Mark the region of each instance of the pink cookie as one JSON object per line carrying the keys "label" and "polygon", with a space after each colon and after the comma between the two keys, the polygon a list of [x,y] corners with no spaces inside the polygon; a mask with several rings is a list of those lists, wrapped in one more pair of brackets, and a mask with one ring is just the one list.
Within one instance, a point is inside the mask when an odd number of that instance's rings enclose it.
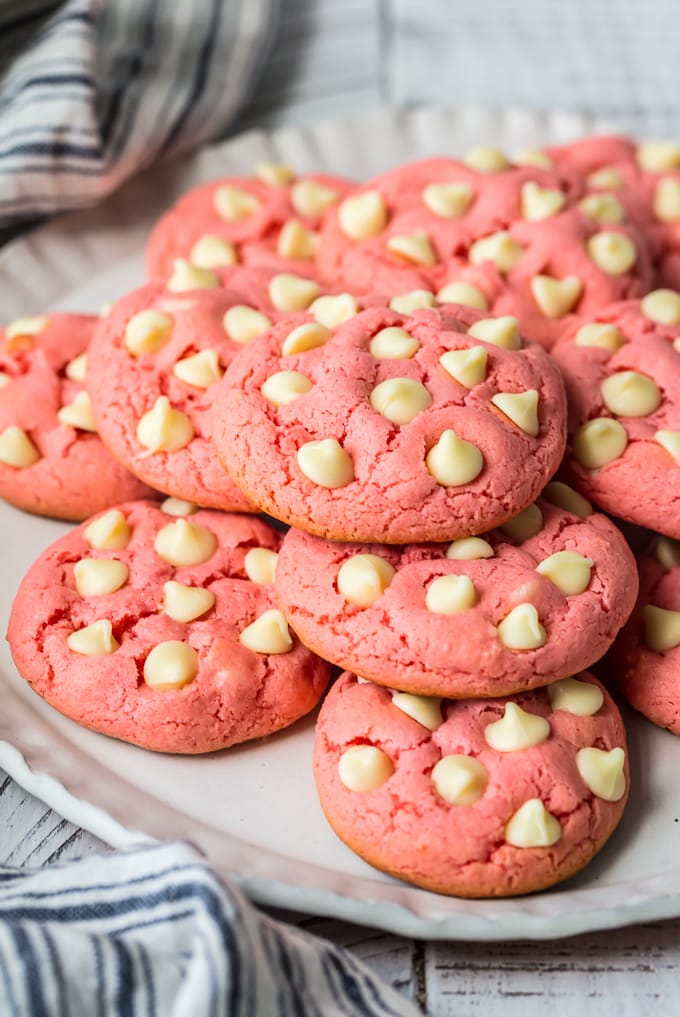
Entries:
{"label": "pink cookie", "polygon": [[20,508],[43,515],[73,520],[80,520],[121,500],[152,496],[153,492],[116,461],[100,440],[84,386],[87,350],[98,318],[86,315],[54,313],[49,315],[16,320],[0,331],[0,496]]}
{"label": "pink cookie", "polygon": [[182,518],[146,502],[132,502],[111,510],[59,539],[41,555],[22,582],[10,615],[8,638],[18,670],[40,696],[62,713],[88,728],[161,752],[204,753],[275,732],[312,710],[320,697],[328,679],[328,666],[308,651],[290,634],[284,616],[277,610],[271,582],[280,536],[261,520],[203,510]]}
{"label": "pink cookie", "polygon": [[552,351],[563,372],[568,391],[570,440],[565,466],[565,478],[601,508],[626,520],[680,538],[680,355],[676,346],[680,346],[680,294],[662,290],[651,293],[640,302],[626,302],[605,308],[570,332]]}
{"label": "pink cookie", "polygon": [[445,540],[491,528],[528,506],[557,468],[563,452],[565,405],[561,378],[551,359],[540,348],[523,346],[514,322],[483,319],[467,307],[419,311],[407,317],[385,308],[371,308],[349,318],[333,330],[313,322],[309,315],[283,321],[235,359],[222,382],[215,400],[214,439],[217,452],[237,483],[259,508],[299,528],[336,539],[403,543],[414,540]]}
{"label": "pink cookie", "polygon": [[[541,499],[503,528],[479,538],[462,538],[450,544],[396,546],[335,543],[291,529],[284,539],[276,574],[276,592],[290,623],[304,643],[328,660],[382,684],[420,694],[461,698],[507,695],[546,684],[595,663],[606,652],[633,608],[638,585],[635,562],[622,535],[606,517],[595,513],[583,517]],[[564,485],[549,485],[546,494],[587,514],[588,504]]]}
{"label": "pink cookie", "polygon": [[629,780],[625,733],[619,712],[604,688],[587,672],[549,687],[507,700],[442,701],[398,694],[346,674],[332,687],[318,718],[314,765],[322,809],[338,836],[371,865],[429,890],[466,897],[510,896],[539,890],[572,876],[590,861],[616,828],[626,804]]}

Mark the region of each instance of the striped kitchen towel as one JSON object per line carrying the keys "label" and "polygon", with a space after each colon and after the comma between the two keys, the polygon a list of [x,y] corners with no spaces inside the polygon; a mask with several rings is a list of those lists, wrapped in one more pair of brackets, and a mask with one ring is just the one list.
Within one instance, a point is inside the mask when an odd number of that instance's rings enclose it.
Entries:
{"label": "striped kitchen towel", "polygon": [[188,151],[208,139],[223,136],[252,90],[272,42],[277,20],[279,0],[0,0],[0,229],[57,211],[90,206],[133,174],[165,157]]}
{"label": "striped kitchen towel", "polygon": [[416,1017],[414,1007],[345,951],[258,912],[233,886],[224,884],[192,847],[181,843],[169,843],[33,870],[0,868],[0,1013],[5,1017]]}

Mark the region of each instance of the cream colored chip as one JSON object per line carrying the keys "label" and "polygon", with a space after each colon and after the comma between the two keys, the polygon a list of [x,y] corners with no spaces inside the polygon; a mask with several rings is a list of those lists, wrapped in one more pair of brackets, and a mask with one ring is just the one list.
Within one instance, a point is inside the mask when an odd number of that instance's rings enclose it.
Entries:
{"label": "cream colored chip", "polygon": [[0,371],[0,388],[7,386],[11,380],[10,376],[3,371]]}
{"label": "cream colored chip", "polygon": [[294,170],[287,164],[270,161],[258,161],[254,167],[255,176],[265,185],[271,187],[283,187],[289,184],[294,180],[295,174]]}
{"label": "cream colored chip", "polygon": [[213,349],[205,349],[195,354],[177,361],[173,369],[173,374],[182,381],[197,388],[206,389],[221,379],[224,374],[224,370],[220,365],[217,351]]}
{"label": "cream colored chip", "polygon": [[594,563],[593,559],[584,556],[577,552],[568,550],[561,550],[544,559],[536,567],[536,571],[548,579],[563,593],[567,596],[577,595],[584,592],[590,584],[592,569]]}
{"label": "cream colored chip", "polygon": [[491,402],[518,427],[530,436],[537,437],[540,430],[538,415],[538,403],[539,395],[537,390],[531,389],[524,392],[518,393],[501,392],[492,397]]}
{"label": "cream colored chip", "polygon": [[272,326],[271,320],[264,314],[246,305],[235,305],[226,311],[223,320],[223,326],[229,338],[240,345],[245,345],[252,342]]}
{"label": "cream colored chip", "polygon": [[458,437],[453,430],[448,429],[443,432],[438,441],[427,454],[425,462],[428,471],[439,484],[446,487],[464,485],[475,479],[483,469],[484,459],[480,449],[472,443]]}
{"label": "cream colored chip", "polygon": [[417,231],[416,233],[408,235],[393,236],[387,242],[386,246],[389,252],[396,255],[413,264],[431,266],[437,264],[438,258],[428,235],[425,231]]}
{"label": "cream colored chip", "polygon": [[376,746],[366,745],[354,745],[343,751],[338,764],[338,776],[343,785],[350,791],[363,792],[371,790],[385,783],[394,774],[394,767],[388,755]]}
{"label": "cream colored chip", "polygon": [[501,273],[509,272],[517,265],[523,254],[524,248],[506,231],[499,231],[472,243],[468,253],[469,261],[476,265],[486,261],[491,261]]}
{"label": "cream colored chip", "polygon": [[41,333],[48,327],[49,317],[42,315],[41,316],[25,317],[18,318],[8,323],[5,329],[5,340],[6,346],[11,350],[15,344],[13,340],[23,340],[31,338]]}
{"label": "cream colored chip", "polygon": [[493,173],[502,171],[508,169],[511,165],[506,156],[502,151],[494,147],[481,145],[474,147],[467,151],[463,158],[463,162],[470,167],[482,173]]}
{"label": "cream colored chip", "polygon": [[618,190],[623,188],[625,184],[624,180],[620,172],[615,167],[604,167],[591,173],[586,177],[586,181],[589,186],[594,188]]}
{"label": "cream colored chip", "polygon": [[282,612],[276,609],[270,609],[260,615],[239,634],[239,642],[255,652],[262,654],[284,654],[290,652],[294,645],[291,637],[286,619]]}
{"label": "cream colored chip", "polygon": [[522,543],[534,537],[543,528],[543,515],[538,505],[532,503],[525,509],[503,524],[500,528],[506,536],[517,543]]}
{"label": "cream colored chip", "polygon": [[560,822],[547,810],[540,799],[534,798],[526,801],[513,815],[505,826],[505,840],[508,844],[520,848],[549,847],[561,840],[562,830]]}
{"label": "cream colored chip", "polygon": [[477,591],[469,577],[465,575],[445,575],[434,579],[427,588],[425,599],[425,604],[428,611],[439,614],[451,614],[472,608],[478,601]]}
{"label": "cream colored chip", "polygon": [[618,275],[628,272],[634,265],[637,255],[635,244],[623,233],[608,231],[604,231],[595,234],[587,240],[586,248],[590,259],[600,268],[607,273],[613,275]]}
{"label": "cream colored chip", "polygon": [[232,243],[218,235],[206,234],[198,239],[194,244],[189,254],[189,262],[198,268],[209,269],[237,265],[238,257],[236,249]]}
{"label": "cream colored chip", "polygon": [[643,607],[643,615],[645,630],[645,646],[654,652],[663,653],[680,645],[680,612],[648,604]]}
{"label": "cream colored chip", "polygon": [[351,293],[345,293],[334,296],[321,296],[314,300],[308,309],[318,323],[332,330],[356,315],[359,309],[356,298]]}
{"label": "cream colored chip", "polygon": [[654,436],[655,440],[669,453],[676,463],[680,464],[680,431],[662,430],[658,430]]}
{"label": "cream colored chip", "polygon": [[465,387],[471,388],[485,381],[487,373],[488,354],[486,348],[479,346],[475,346],[465,349],[448,351],[440,356],[439,362],[449,375]]}
{"label": "cream colored chip", "polygon": [[484,731],[485,740],[490,747],[499,752],[511,752],[524,750],[542,743],[547,740],[551,732],[551,726],[545,718],[538,715],[524,710],[514,702],[506,702],[503,717],[487,726]]}
{"label": "cream colored chip", "polygon": [[419,341],[404,329],[397,326],[390,326],[379,331],[372,338],[369,347],[370,354],[377,359],[411,359],[420,347]]}
{"label": "cream colored chip", "polygon": [[228,222],[233,222],[248,218],[257,212],[260,207],[260,201],[256,196],[245,190],[228,185],[223,185],[215,189],[213,196],[214,207],[219,217]]}
{"label": "cream colored chip", "polygon": [[0,433],[0,463],[19,469],[27,468],[38,462],[41,457],[39,452],[26,432],[21,428],[15,425],[7,428]]}
{"label": "cream colored chip", "polygon": [[161,349],[169,342],[173,328],[173,319],[167,315],[157,310],[150,308],[138,312],[130,318],[125,328],[123,341],[128,351],[134,356],[157,353]]}
{"label": "cream colored chip", "polygon": [[601,417],[586,422],[576,431],[573,437],[572,447],[575,458],[584,466],[589,469],[597,469],[620,457],[624,452],[628,442],[628,437],[625,428],[617,421],[607,417]]}
{"label": "cream colored chip", "polygon": [[174,566],[195,565],[205,562],[214,554],[217,548],[217,540],[214,534],[208,529],[200,524],[195,524],[181,517],[163,527],[157,532],[154,542],[154,548],[157,554],[165,561]]}
{"label": "cream colored chip", "polygon": [[84,384],[86,379],[87,353],[82,353],[74,358],[66,365],[65,372],[67,378],[73,382]]}
{"label": "cream colored chip", "polygon": [[442,757],[433,768],[431,778],[437,794],[448,804],[462,806],[472,805],[484,795],[488,782],[488,772],[482,763],[474,757],[461,754],[450,754]]}
{"label": "cream colored chip", "polygon": [[680,567],[680,541],[673,540],[665,537],[658,537],[655,542],[654,549],[654,553],[656,558],[659,563],[669,570]]}
{"label": "cream colored chip", "polygon": [[442,700],[438,698],[421,696],[402,692],[392,692],[392,702],[394,706],[426,728],[432,731],[436,730],[443,722],[441,707]]}
{"label": "cream colored chip", "polygon": [[612,414],[627,417],[637,417],[646,416],[654,412],[661,403],[661,393],[657,385],[651,378],[634,371],[621,371],[613,374],[603,380],[600,387],[601,394],[605,405]]}
{"label": "cream colored chip", "polygon": [[477,287],[464,281],[452,281],[437,292],[436,297],[437,303],[456,303],[483,311],[488,311],[489,303],[485,293]]}
{"label": "cream colored chip", "polygon": [[289,220],[282,226],[277,242],[277,252],[280,257],[289,259],[312,260],[316,253],[320,235],[308,229],[296,220]]}
{"label": "cream colored chip", "polygon": [[149,653],[144,663],[143,674],[145,683],[151,688],[161,691],[169,691],[180,689],[193,681],[198,673],[199,660],[197,651],[187,643],[177,640],[169,640],[156,645]]}
{"label": "cream colored chip", "polygon": [[468,335],[494,345],[508,349],[516,350],[522,348],[522,342],[517,318],[513,316],[504,316],[496,318],[483,319],[474,323],[468,330]]}
{"label": "cream colored chip", "polygon": [[103,596],[114,592],[121,588],[128,580],[129,570],[125,563],[115,559],[93,559],[83,558],[74,564],[74,575],[75,587],[80,596],[86,598],[93,596]]}
{"label": "cream colored chip", "polygon": [[330,489],[335,489],[347,486],[354,480],[354,467],[352,458],[333,437],[302,444],[297,452],[297,462],[302,473],[315,484]]}
{"label": "cream colored chip", "polygon": [[492,546],[485,540],[479,537],[464,537],[456,540],[449,544],[446,553],[446,558],[450,560],[470,560],[487,559],[494,556],[494,551]]}
{"label": "cream colored chip", "polygon": [[203,615],[215,605],[215,595],[209,590],[204,588],[188,586],[175,581],[169,581],[163,584],[164,596],[161,610],[173,620],[183,623],[188,623]]}
{"label": "cream colored chip", "polygon": [[370,607],[378,600],[389,586],[395,574],[395,568],[382,557],[372,554],[356,554],[346,560],[339,569],[337,577],[337,589],[347,602],[363,608]]}
{"label": "cream colored chip", "polygon": [[421,195],[423,203],[429,211],[441,218],[448,219],[458,218],[468,211],[472,203],[474,192],[470,185],[459,183],[438,183],[434,182],[424,187]]}
{"label": "cream colored chip", "polygon": [[576,756],[578,770],[587,788],[599,798],[611,802],[619,801],[626,792],[626,783],[624,770],[625,758],[625,753],[622,748],[616,747],[608,751],[592,747],[587,747],[580,749]]}
{"label": "cream colored chip", "polygon": [[65,642],[72,651],[85,656],[111,655],[121,646],[113,635],[111,622],[107,619],[101,619],[70,634]]}
{"label": "cream colored chip", "polygon": [[247,577],[253,582],[270,585],[274,582],[276,568],[278,557],[277,552],[264,547],[256,547],[248,550],[244,558],[244,567]]}
{"label": "cream colored chip", "polygon": [[589,217],[601,223],[621,223],[625,218],[625,211],[619,200],[613,194],[603,193],[589,195],[579,202],[579,208]]}
{"label": "cream colored chip", "polygon": [[370,393],[369,400],[373,409],[392,422],[401,425],[407,424],[432,404],[432,398],[426,387],[416,380],[406,378],[390,378],[378,384]]}
{"label": "cream colored chip", "polygon": [[554,166],[553,160],[544,152],[539,149],[533,148],[527,148],[516,154],[512,160],[514,164],[521,166],[529,165],[549,169]]}
{"label": "cream colored chip", "polygon": [[566,196],[561,190],[542,187],[534,181],[528,181],[523,184],[521,191],[521,213],[523,219],[531,221],[540,221],[551,217],[557,214],[566,206]]}
{"label": "cream colored chip", "polygon": [[435,306],[435,299],[434,295],[430,290],[419,289],[393,297],[388,304],[391,309],[403,314],[410,314],[417,310],[430,308]]}
{"label": "cream colored chip", "polygon": [[90,548],[98,550],[120,550],[126,548],[132,535],[132,529],[123,513],[118,509],[111,509],[93,520],[83,531],[83,535]]}
{"label": "cream colored chip", "polygon": [[190,443],[194,436],[194,430],[192,422],[183,412],[172,407],[167,396],[159,396],[152,409],[142,416],[137,424],[136,435],[139,444],[154,453],[177,451]]}
{"label": "cream colored chip", "polygon": [[653,208],[656,218],[664,222],[674,222],[680,218],[680,179],[668,177],[660,180],[656,186],[653,198]]}
{"label": "cream colored chip", "polygon": [[386,227],[388,219],[388,211],[381,194],[377,191],[368,191],[346,198],[339,207],[338,214],[338,220],[340,228],[345,235],[353,240],[363,240],[377,235]]}
{"label": "cream colored chip", "polygon": [[297,214],[306,218],[314,220],[319,219],[339,198],[339,191],[311,180],[300,180],[294,184],[291,190],[291,202]]}
{"label": "cream colored chip", "polygon": [[591,504],[581,495],[568,485],[560,481],[551,481],[543,491],[543,497],[555,506],[580,517],[585,518],[592,514],[593,510]]}
{"label": "cream colored chip", "polygon": [[638,146],[636,155],[638,163],[643,170],[654,173],[660,173],[674,170],[680,168],[680,144],[670,140],[660,140],[656,141],[649,141]]}
{"label": "cream colored chip", "polygon": [[582,280],[576,276],[569,276],[559,279],[546,275],[538,275],[533,277],[530,284],[533,297],[540,310],[548,318],[561,318],[573,310],[581,296],[583,288]]}
{"label": "cream colored chip", "polygon": [[284,340],[281,351],[283,356],[302,353],[324,345],[332,338],[333,333],[329,328],[316,322],[307,322],[293,329]]}
{"label": "cream colored chip", "polygon": [[514,650],[530,650],[539,648],[547,642],[548,636],[546,630],[540,622],[536,607],[529,603],[522,603],[513,608],[497,626],[498,639],[506,648]]}
{"label": "cream colored chip", "polygon": [[282,273],[273,277],[269,284],[268,290],[270,299],[273,305],[277,310],[287,312],[307,309],[312,302],[319,296],[320,288],[315,281],[292,274]]}
{"label": "cream colored chip", "polygon": [[287,405],[312,389],[313,384],[308,377],[298,371],[283,371],[275,373],[267,378],[261,387],[260,391],[263,397],[278,407],[283,405]]}
{"label": "cream colored chip", "polygon": [[579,328],[575,336],[575,344],[584,347],[596,347],[604,349],[613,355],[625,344],[626,339],[618,327],[608,323],[593,322],[584,325]]}
{"label": "cream colored chip", "polygon": [[599,711],[604,701],[604,694],[599,687],[591,683],[572,678],[566,678],[550,684],[546,690],[552,711],[562,710],[577,716],[593,716]]}
{"label": "cream colored chip", "polygon": [[219,278],[212,270],[195,265],[184,259],[175,259],[173,271],[166,284],[166,288],[169,292],[178,293],[194,290],[219,288],[220,282]]}
{"label": "cream colored chip", "polygon": [[657,289],[646,295],[641,302],[641,311],[648,319],[658,324],[673,325],[680,325],[680,293],[670,289]]}
{"label": "cream colored chip", "polygon": [[161,504],[162,511],[173,516],[187,516],[193,514],[198,510],[198,506],[188,501],[176,498],[171,496],[166,498]]}

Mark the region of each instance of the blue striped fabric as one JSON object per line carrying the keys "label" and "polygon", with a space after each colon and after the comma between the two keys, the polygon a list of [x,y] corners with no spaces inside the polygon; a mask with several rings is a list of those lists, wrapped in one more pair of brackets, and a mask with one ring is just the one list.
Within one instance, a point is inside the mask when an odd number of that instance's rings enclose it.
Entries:
{"label": "blue striped fabric", "polygon": [[292,926],[285,926],[258,912],[233,887],[225,885],[192,848],[184,844],[163,844],[34,871],[0,868],[0,1013],[5,1017],[415,1017],[413,1006],[347,953]]}

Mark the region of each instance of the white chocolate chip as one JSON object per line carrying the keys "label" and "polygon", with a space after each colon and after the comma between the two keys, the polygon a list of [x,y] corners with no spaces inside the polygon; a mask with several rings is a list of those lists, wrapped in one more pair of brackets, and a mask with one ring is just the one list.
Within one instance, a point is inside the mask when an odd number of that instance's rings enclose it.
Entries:
{"label": "white chocolate chip", "polygon": [[392,422],[401,425],[409,423],[420,413],[427,409],[432,404],[432,397],[426,388],[418,381],[407,378],[390,378],[378,384],[370,393],[369,400],[373,409]]}
{"label": "white chocolate chip", "polygon": [[624,181],[620,172],[612,166],[604,167],[591,173],[586,177],[586,181],[589,186],[594,188],[618,190],[624,188]]}
{"label": "white chocolate chip", "polygon": [[85,383],[86,377],[87,353],[82,353],[71,360],[66,366],[65,371],[66,377],[70,380],[81,384]]}
{"label": "white chocolate chip", "polygon": [[218,288],[220,284],[219,277],[211,270],[197,266],[184,259],[176,259],[174,263],[173,272],[166,284],[166,288],[169,292],[178,293],[194,290]]}
{"label": "white chocolate chip", "polygon": [[533,297],[541,312],[546,316],[552,318],[562,318],[572,310],[582,295],[583,285],[581,279],[576,276],[569,276],[559,279],[545,275],[538,275],[533,277],[530,284]]}
{"label": "white chocolate chip", "polygon": [[189,256],[190,263],[198,268],[209,269],[232,266],[238,263],[237,251],[232,243],[218,235],[206,234],[197,240],[191,249]]}
{"label": "white chocolate chip", "polygon": [[435,306],[435,299],[434,295],[430,290],[419,289],[393,297],[388,304],[391,309],[403,314],[410,314],[417,310],[430,308]]}
{"label": "white chocolate chip", "polygon": [[5,328],[5,343],[7,348],[12,349],[22,344],[22,340],[31,339],[42,332],[48,327],[49,321],[48,317],[44,316],[35,316],[31,317],[24,317],[16,319],[9,323]]}
{"label": "white chocolate chip", "polygon": [[454,281],[441,288],[436,295],[437,303],[456,303],[483,311],[488,311],[489,303],[485,293],[477,287],[464,281]]}
{"label": "white chocolate chip", "polygon": [[410,235],[393,236],[387,242],[386,246],[389,252],[396,255],[413,264],[429,266],[437,264],[438,259],[429,237],[425,231],[419,231]]}
{"label": "white chocolate chip", "polygon": [[523,220],[538,221],[554,216],[562,210],[566,203],[566,196],[561,190],[545,188],[533,181],[528,181],[523,184],[521,192],[521,212]]}
{"label": "white chocolate chip", "polygon": [[278,553],[267,548],[257,547],[249,549],[244,558],[244,567],[247,577],[253,582],[270,585],[274,582]]}
{"label": "white chocolate chip", "polygon": [[277,252],[280,257],[289,259],[312,260],[317,250],[319,237],[317,233],[311,231],[296,220],[289,220],[282,226],[277,243]]}
{"label": "white chocolate chip", "polygon": [[676,463],[680,464],[680,431],[660,430],[655,432],[654,439],[669,453]]}
{"label": "white chocolate chip", "polygon": [[630,417],[637,417],[646,416],[654,412],[658,407],[661,401],[661,392],[653,380],[646,376],[634,371],[622,371],[613,374],[603,380],[600,389],[604,404],[611,413],[619,416]]}
{"label": "white chocolate chip", "polygon": [[57,417],[60,423],[74,428],[91,432],[97,432],[97,427],[92,410],[90,397],[87,391],[82,391],[77,394],[72,402],[62,407],[57,413]]}
{"label": "white chocolate chip", "polygon": [[83,536],[90,547],[97,550],[120,550],[126,548],[132,535],[132,529],[120,509],[111,509],[93,520],[83,531]]}
{"label": "white chocolate chip", "polygon": [[477,603],[478,597],[474,585],[467,575],[445,575],[437,578],[428,586],[425,598],[425,604],[428,611],[439,614],[451,614],[471,608]]}
{"label": "white chocolate chip", "polygon": [[235,222],[251,216],[257,212],[260,207],[260,202],[256,197],[245,190],[228,185],[223,185],[215,189],[213,196],[213,203],[218,216],[227,222]]}
{"label": "white chocolate chip", "polygon": [[287,164],[268,161],[260,161],[255,164],[254,170],[256,178],[268,187],[282,187],[289,184],[293,181],[295,174],[293,169]]}
{"label": "white chocolate chip", "polygon": [[255,652],[262,654],[284,654],[290,652],[294,645],[291,637],[286,619],[280,610],[270,609],[260,615],[240,633],[239,642]]}
{"label": "white chocolate chip", "polygon": [[590,194],[579,202],[579,208],[590,218],[602,223],[621,223],[625,217],[625,211],[619,200],[612,194],[606,193]]}
{"label": "white chocolate chip", "polygon": [[182,381],[197,388],[206,389],[221,379],[225,372],[220,365],[217,351],[213,349],[205,349],[195,354],[177,361],[173,369],[173,374]]}
{"label": "white chocolate chip", "polygon": [[517,318],[513,316],[504,316],[497,318],[483,319],[474,323],[468,330],[468,335],[494,345],[504,348],[516,350],[521,348],[522,344]]}
{"label": "white chocolate chip", "polygon": [[125,563],[115,559],[93,559],[83,558],[74,564],[74,572],[75,588],[81,597],[101,596],[115,592],[126,583],[129,575],[129,569]]}
{"label": "white chocolate chip", "polygon": [[573,678],[566,678],[548,685],[547,692],[550,705],[553,712],[561,710],[576,716],[593,716],[599,711],[604,701],[604,695],[599,686]]}
{"label": "white chocolate chip", "polygon": [[356,298],[351,293],[345,293],[334,296],[322,296],[313,301],[308,310],[318,323],[332,330],[356,315],[359,309]]}
{"label": "white chocolate chip", "polygon": [[607,323],[593,322],[581,326],[575,336],[575,344],[584,347],[596,347],[604,349],[614,355],[626,342],[625,337],[617,326]]}
{"label": "white chocolate chip", "polygon": [[657,561],[667,569],[670,570],[680,567],[680,542],[666,537],[658,537],[655,542],[654,551]]}
{"label": "white chocolate chip", "polygon": [[562,592],[567,596],[577,595],[585,591],[590,583],[593,559],[586,557],[575,551],[564,550],[555,553],[543,560],[536,567],[536,571],[548,579]]}
{"label": "white chocolate chip", "polygon": [[680,168],[680,145],[673,141],[665,140],[651,141],[639,145],[636,153],[638,163],[643,170],[653,173],[659,173],[671,171]]}
{"label": "white chocolate chip", "polygon": [[0,371],[0,389],[6,386],[10,383],[11,379],[9,375],[3,371]]}
{"label": "white chocolate chip", "polygon": [[27,468],[38,462],[41,457],[39,452],[25,431],[17,426],[10,426],[0,433],[0,463],[19,469]]}
{"label": "white chocolate chip", "polygon": [[680,325],[680,293],[669,289],[657,289],[646,295],[641,302],[641,311],[648,319],[658,324],[673,325]]}
{"label": "white chocolate chip", "polygon": [[513,608],[497,626],[498,637],[500,641],[506,648],[514,650],[531,650],[539,648],[547,642],[548,637],[546,631],[540,622],[537,611],[534,605],[529,603],[522,603]]}
{"label": "white chocolate chip", "polygon": [[644,606],[643,611],[645,630],[645,646],[654,652],[663,653],[680,645],[680,612],[662,608],[649,604]]}
{"label": "white chocolate chip", "polygon": [[306,218],[314,220],[319,219],[329,207],[338,200],[339,194],[336,190],[311,180],[302,180],[295,183],[291,190],[291,202],[297,214]]}
{"label": "white chocolate chip", "polygon": [[263,397],[278,407],[290,403],[311,390],[313,385],[310,379],[302,373],[295,371],[283,371],[275,373],[267,378],[261,387],[260,391]]}
{"label": "white chocolate chip", "polygon": [[506,702],[503,717],[487,726],[484,731],[485,740],[490,747],[499,752],[511,752],[524,750],[542,743],[547,740],[551,732],[551,727],[548,721],[543,717],[526,711],[513,702]]}
{"label": "white chocolate chip", "polygon": [[506,536],[517,543],[522,543],[534,537],[543,528],[543,516],[538,505],[532,503],[525,509],[503,524],[500,528]]}
{"label": "white chocolate chip", "polygon": [[431,778],[437,794],[448,804],[462,806],[472,805],[484,795],[488,782],[488,773],[483,764],[473,757],[462,754],[451,754],[441,758],[433,768]]}
{"label": "white chocolate chip", "polygon": [[498,409],[524,432],[534,437],[538,436],[540,428],[538,416],[538,391],[533,388],[524,392],[516,393],[500,392],[493,396],[491,401]]}
{"label": "white chocolate chip", "polygon": [[526,165],[549,169],[553,167],[553,160],[544,152],[539,149],[529,148],[521,151],[513,158],[513,162],[517,165],[522,166]]}
{"label": "white chocolate chip", "polygon": [[283,356],[302,353],[324,345],[331,339],[333,334],[331,330],[317,322],[307,322],[293,329],[284,340],[281,351]]}
{"label": "white chocolate chip", "polygon": [[419,341],[404,329],[397,326],[391,326],[381,330],[374,335],[369,346],[370,353],[377,359],[411,359],[420,347]]}
{"label": "white chocolate chip", "polygon": [[435,730],[442,724],[441,699],[400,692],[393,692],[392,697],[392,702],[394,706],[431,731]]}
{"label": "white chocolate chip", "polygon": [[483,469],[484,461],[482,453],[476,445],[458,437],[453,430],[448,429],[444,431],[437,442],[427,454],[425,462],[428,471],[439,484],[446,487],[464,485],[475,479]]}
{"label": "white chocolate chip", "polygon": [[194,504],[185,500],[180,499],[173,497],[167,497],[161,504],[162,511],[173,516],[185,516],[193,514],[198,511],[198,507]]}
{"label": "white chocolate chip", "polygon": [[113,635],[111,622],[107,619],[101,619],[70,634],[66,641],[68,646],[72,651],[85,656],[93,656],[108,655],[114,653],[120,645]]}
{"label": "white chocolate chip", "polygon": [[235,305],[228,309],[223,318],[223,326],[228,336],[232,341],[242,345],[249,344],[273,326],[272,322],[266,315],[246,305]]}
{"label": "white chocolate chip", "polygon": [[562,829],[559,821],[550,813],[546,809],[542,801],[536,797],[526,801],[513,815],[505,826],[505,841],[512,846],[520,848],[549,847],[561,840]]}
{"label": "white chocolate chip", "polygon": [[173,319],[167,315],[155,309],[145,309],[136,313],[128,322],[124,331],[123,342],[130,353],[134,356],[156,353],[167,344],[171,337],[173,326]]}
{"label": "white chocolate chip", "polygon": [[320,440],[308,442],[299,447],[297,454],[297,462],[302,473],[315,484],[330,489],[335,489],[347,486],[354,480],[354,465],[351,457],[333,437]]}
{"label": "white chocolate chip", "polygon": [[468,211],[474,196],[474,191],[469,185],[458,183],[431,183],[422,190],[422,201],[429,211],[441,218],[454,219],[463,215]]}
{"label": "white chocolate chip", "polygon": [[372,606],[390,585],[395,574],[395,568],[382,557],[371,554],[356,554],[346,560],[339,569],[337,577],[337,587],[340,594],[350,603],[363,608]]}
{"label": "white chocolate chip", "polygon": [[269,283],[268,292],[272,304],[277,310],[287,312],[307,309],[312,302],[319,296],[320,288],[318,284],[312,280],[291,274],[282,273],[273,277]]}
{"label": "white chocolate chip", "polygon": [[490,146],[479,145],[467,151],[463,158],[463,162],[470,167],[482,173],[493,173],[502,171],[510,168],[510,164],[504,153],[497,148]]}
{"label": "white chocolate chip", "polygon": [[170,691],[180,689],[194,680],[198,672],[199,661],[197,651],[187,643],[176,640],[169,640],[156,645],[149,653],[144,663],[143,671],[144,681],[149,687],[159,691]]}
{"label": "white chocolate chip", "polygon": [[593,509],[589,502],[581,495],[568,485],[560,481],[551,481],[543,491],[543,497],[553,505],[580,517],[585,518],[592,514]]}
{"label": "white chocolate chip", "polygon": [[473,243],[468,252],[468,256],[471,263],[477,265],[490,260],[501,273],[509,272],[517,265],[522,256],[524,249],[507,231],[499,231]]}
{"label": "white chocolate chip", "polygon": [[163,584],[164,594],[162,611],[176,622],[189,623],[204,614],[215,605],[215,595],[208,589],[188,586],[175,581],[168,581]]}
{"label": "white chocolate chip", "polygon": [[628,437],[625,428],[616,420],[606,417],[592,419],[584,424],[574,434],[572,445],[574,455],[578,462],[589,469],[597,469],[620,457],[624,452],[628,442]]}
{"label": "white chocolate chip", "polygon": [[213,555],[217,548],[217,541],[215,535],[204,526],[190,522],[185,518],[180,517],[174,522],[166,525],[159,530],[154,541],[154,548],[157,554],[165,561],[174,566],[195,565],[205,562]]}
{"label": "white chocolate chip", "polygon": [[152,409],[142,416],[137,424],[136,435],[139,444],[153,452],[171,452],[186,447],[193,438],[195,432],[191,421],[183,412],[173,408],[166,396],[159,396]]}
{"label": "white chocolate chip", "polygon": [[371,790],[385,783],[394,774],[394,767],[388,755],[377,747],[369,745],[354,745],[345,750],[342,754],[338,764],[338,776],[343,785],[350,791],[363,792]]}
{"label": "white chocolate chip", "polygon": [[656,186],[653,199],[653,207],[656,218],[664,222],[674,222],[680,219],[680,179],[668,177],[660,180]]}
{"label": "white chocolate chip", "polygon": [[370,190],[345,199],[339,207],[338,214],[338,220],[340,228],[345,235],[353,240],[363,240],[374,236],[381,232],[387,224],[388,218],[388,211],[381,194],[377,191]]}
{"label": "white chocolate chip", "polygon": [[468,388],[472,388],[486,380],[488,353],[484,347],[474,346],[466,349],[448,351],[440,356],[439,362],[446,372],[459,383]]}
{"label": "white chocolate chip", "polygon": [[578,770],[587,788],[599,798],[611,802],[619,801],[625,793],[626,783],[624,771],[625,753],[622,748],[616,747],[608,751],[603,750],[593,747],[588,747],[580,749],[576,756]]}
{"label": "white chocolate chip", "polygon": [[463,537],[452,542],[448,547],[446,553],[446,558],[450,560],[468,560],[487,559],[494,556],[494,551],[491,545],[485,540],[479,537]]}
{"label": "white chocolate chip", "polygon": [[608,231],[604,231],[595,234],[588,239],[586,246],[589,257],[600,268],[607,273],[613,275],[619,275],[629,271],[634,264],[637,256],[636,248],[632,241],[623,233]]}

